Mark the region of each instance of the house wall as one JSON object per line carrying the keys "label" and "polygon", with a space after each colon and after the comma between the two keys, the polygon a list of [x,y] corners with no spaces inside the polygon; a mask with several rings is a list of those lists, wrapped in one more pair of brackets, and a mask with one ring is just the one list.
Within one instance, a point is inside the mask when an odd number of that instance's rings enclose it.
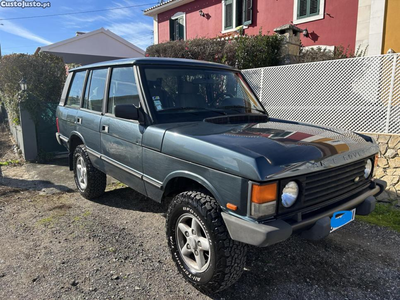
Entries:
{"label": "house wall", "polygon": [[386,5],[385,22],[383,42],[383,53],[386,53],[389,49],[393,49],[396,53],[400,53],[400,35],[399,31],[400,25],[400,19],[398,15],[400,11],[400,0],[387,0]]}
{"label": "house wall", "polygon": [[[320,45],[337,46],[341,45],[346,48],[348,46],[354,50],[356,37],[358,6],[358,0],[325,0],[325,14],[323,19],[311,22],[296,24],[301,28],[307,28],[310,33],[308,38],[302,36],[302,45],[307,46]],[[169,41],[169,19],[177,12],[186,12],[186,21],[187,39],[192,39],[198,37],[206,37],[211,38],[221,35],[222,27],[222,5],[221,0],[198,0],[167,11],[158,15],[158,25],[159,43]],[[258,34],[261,27],[264,34],[268,32],[272,33],[274,29],[282,25],[291,23],[293,20],[293,14],[294,0],[253,0],[253,24],[244,32],[251,35]],[[201,17],[198,11],[201,9],[208,17]]]}

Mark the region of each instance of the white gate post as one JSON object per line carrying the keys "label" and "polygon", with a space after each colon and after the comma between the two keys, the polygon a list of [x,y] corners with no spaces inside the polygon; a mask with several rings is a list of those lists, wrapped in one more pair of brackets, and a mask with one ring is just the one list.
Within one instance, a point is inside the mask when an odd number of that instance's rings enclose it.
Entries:
{"label": "white gate post", "polygon": [[263,86],[263,82],[264,68],[261,68],[261,76],[260,91],[259,98],[260,102],[264,105],[263,100],[262,102]]}
{"label": "white gate post", "polygon": [[389,96],[388,103],[387,113],[386,120],[386,124],[385,133],[388,133],[389,131],[390,116],[391,110],[391,106],[393,95],[394,84],[395,78],[396,64],[397,56],[395,53],[393,56],[392,54],[393,60],[393,64],[392,69],[391,80]]}

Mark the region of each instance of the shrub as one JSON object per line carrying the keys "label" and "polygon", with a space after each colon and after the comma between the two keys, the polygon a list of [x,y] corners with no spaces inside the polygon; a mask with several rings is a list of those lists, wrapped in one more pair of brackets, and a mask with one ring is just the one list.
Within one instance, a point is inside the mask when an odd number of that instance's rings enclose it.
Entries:
{"label": "shrub", "polygon": [[367,48],[362,51],[359,46],[355,52],[351,51],[349,47],[345,48],[342,46],[337,46],[334,51],[319,47],[308,49],[306,50],[302,49],[299,56],[295,61],[295,63],[302,63],[322,61],[338,59],[352,58],[357,57],[362,57],[366,55]]}
{"label": "shrub", "polygon": [[278,65],[281,59],[282,37],[275,35],[262,35],[260,31],[260,34],[255,36],[240,36],[233,39],[227,40],[198,38],[186,41],[174,41],[153,45],[147,48],[146,52],[146,56],[155,57],[160,57],[183,58],[208,61],[226,64],[241,69],[262,67]]}
{"label": "shrub", "polygon": [[[66,75],[65,67],[62,59],[53,55],[45,53],[40,53],[36,55],[18,54],[14,54],[3,56],[0,60],[0,101],[4,103],[10,118],[15,123],[19,124],[19,110],[18,105],[20,96],[25,101],[24,103],[34,119],[40,111],[41,105],[46,102],[58,102],[60,98]],[[28,82],[28,92],[21,94],[19,82],[23,78]]]}

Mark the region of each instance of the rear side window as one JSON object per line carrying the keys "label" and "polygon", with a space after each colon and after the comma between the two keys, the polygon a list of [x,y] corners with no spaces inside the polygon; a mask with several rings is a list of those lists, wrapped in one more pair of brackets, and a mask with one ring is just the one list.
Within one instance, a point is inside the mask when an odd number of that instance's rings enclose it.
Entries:
{"label": "rear side window", "polygon": [[115,106],[121,104],[130,104],[134,105],[138,108],[140,102],[136,84],[134,74],[133,67],[122,67],[118,68],[113,68],[112,73],[109,93],[108,108],[107,113],[114,114]]}
{"label": "rear side window", "polygon": [[99,112],[103,111],[102,110],[102,105],[103,101],[108,69],[98,69],[90,71],[85,91],[85,95],[83,103],[83,108]]}
{"label": "rear side window", "polygon": [[66,105],[76,107],[80,107],[80,104],[82,93],[84,81],[85,79],[86,71],[82,71],[80,72],[76,72],[73,79],[67,99],[66,104]]}

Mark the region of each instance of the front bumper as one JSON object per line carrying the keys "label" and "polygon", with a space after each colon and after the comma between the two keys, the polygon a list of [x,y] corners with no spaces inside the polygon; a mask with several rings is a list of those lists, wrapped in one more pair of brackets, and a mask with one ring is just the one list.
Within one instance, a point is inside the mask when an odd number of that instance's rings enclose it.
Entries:
{"label": "front bumper", "polygon": [[304,231],[303,236],[313,239],[319,239],[328,235],[330,231],[330,218],[336,211],[350,210],[356,207],[356,214],[365,215],[369,214],[374,210],[376,201],[374,196],[378,195],[386,189],[386,182],[379,180],[375,180],[375,185],[367,191],[341,204],[328,209],[320,213],[304,219],[298,222],[291,223],[281,220],[277,220],[264,224],[253,222],[236,217],[224,212],[223,211],[222,215],[230,235],[233,240],[256,246],[263,247],[287,240],[295,231]]}

